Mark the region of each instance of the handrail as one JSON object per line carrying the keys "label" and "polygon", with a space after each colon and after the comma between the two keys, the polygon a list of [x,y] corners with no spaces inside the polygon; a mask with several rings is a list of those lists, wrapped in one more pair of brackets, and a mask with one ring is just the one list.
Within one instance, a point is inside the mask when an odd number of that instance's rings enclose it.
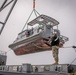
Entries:
{"label": "handrail", "polygon": [[[62,73],[65,72],[65,73],[70,73],[68,72],[68,64],[58,64],[58,65],[50,65],[50,64],[49,65],[29,65],[30,68],[29,69],[31,72],[44,72],[44,71],[49,71],[50,73],[52,70],[53,72],[59,72],[59,73]],[[2,66],[0,66],[0,71],[6,71],[6,72],[23,72],[23,71],[26,72],[28,68],[26,67],[26,65],[28,66],[28,64],[25,64],[25,65],[2,65]],[[75,67],[76,65],[71,65],[72,67]],[[57,66],[58,70],[55,70]],[[39,71],[35,71],[35,69]],[[76,72],[76,68],[74,72]],[[32,68],[30,66],[32,66]],[[66,67],[66,69],[64,67]],[[27,68],[25,69],[25,68]],[[61,68],[59,69],[59,68]],[[24,66],[25,66],[25,67]],[[31,69],[32,69],[32,70]],[[24,70],[25,70],[25,71]]]}

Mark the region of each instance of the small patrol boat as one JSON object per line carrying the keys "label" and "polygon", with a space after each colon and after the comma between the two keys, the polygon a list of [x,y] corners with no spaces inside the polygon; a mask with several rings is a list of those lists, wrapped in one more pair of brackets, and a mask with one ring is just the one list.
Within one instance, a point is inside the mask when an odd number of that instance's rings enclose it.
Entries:
{"label": "small patrol boat", "polygon": [[45,15],[40,15],[33,20],[26,24],[29,26],[31,26],[31,27],[25,30],[18,34],[18,36],[15,41],[11,44],[9,45],[9,49],[10,48],[14,51],[16,55],[21,55],[31,53],[44,51],[51,50],[51,48],[42,41],[45,39],[49,39],[49,36],[51,38],[52,37],[54,32],[56,32],[58,35],[61,41],[66,41],[69,39],[67,37],[63,36],[60,35],[60,31],[58,30],[58,26],[59,22],[53,18]]}
{"label": "small patrol boat", "polygon": [[[59,22],[53,18],[49,16],[41,14],[43,15],[40,15],[35,9],[35,0],[33,0],[33,10],[30,15],[28,19],[27,20],[25,25],[27,26],[25,30],[24,31],[25,26],[24,26],[22,31],[18,34],[18,36],[15,41],[11,44],[9,45],[9,49],[10,48],[14,51],[16,55],[20,55],[32,53],[44,51],[51,50],[51,47],[50,47],[43,42],[44,39],[49,39],[49,36],[51,40],[52,37],[54,32],[56,32],[58,35],[60,39],[60,40],[65,42],[68,41],[68,38],[64,36],[61,35],[59,30],[58,29]],[[37,18],[32,19],[34,20],[29,21],[30,18],[33,12],[34,12],[34,13],[36,17]]]}

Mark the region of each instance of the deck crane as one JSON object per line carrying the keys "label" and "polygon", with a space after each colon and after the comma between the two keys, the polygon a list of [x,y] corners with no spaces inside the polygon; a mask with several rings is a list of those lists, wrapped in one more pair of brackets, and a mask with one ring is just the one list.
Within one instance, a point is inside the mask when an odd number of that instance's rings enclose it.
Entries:
{"label": "deck crane", "polygon": [[[6,8],[11,4],[12,4],[12,5],[4,21],[5,22],[0,21],[0,34],[1,34],[6,24],[6,22],[7,22],[12,11],[17,2],[17,0],[9,0],[11,1],[7,0],[4,0],[4,1],[0,8],[0,13],[2,13],[2,11]],[[9,1],[9,2],[8,3],[8,1]]]}
{"label": "deck crane", "polygon": [[[52,37],[54,32],[57,32],[58,36],[59,36],[60,40],[65,42],[68,41],[68,38],[60,34],[60,30],[59,32],[58,27],[59,22],[53,18],[46,15],[43,15],[42,13],[42,15],[37,12],[35,8],[35,0],[33,0],[33,9],[24,26],[22,30],[18,35],[18,36],[15,41],[11,44],[10,43],[9,48],[11,48],[14,52],[16,55],[20,55],[32,53],[44,51],[50,50],[51,48],[44,43],[43,40],[44,39],[49,38],[47,37]],[[30,18],[33,13],[33,11],[36,16],[36,18],[29,22],[28,22]],[[54,29],[55,25],[57,28]],[[27,27],[29,26],[32,28]],[[24,31],[25,26],[26,28]]]}

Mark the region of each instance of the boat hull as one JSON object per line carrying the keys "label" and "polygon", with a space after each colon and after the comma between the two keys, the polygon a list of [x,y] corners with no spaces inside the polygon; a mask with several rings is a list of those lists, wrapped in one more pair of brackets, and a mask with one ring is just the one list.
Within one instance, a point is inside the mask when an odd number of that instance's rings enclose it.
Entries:
{"label": "boat hull", "polygon": [[28,44],[15,49],[14,50],[15,54],[17,55],[21,55],[26,54],[39,52],[44,51],[51,50],[51,47],[47,46],[46,44],[41,41],[44,39],[40,39],[38,40],[34,41],[36,42],[30,43]]}
{"label": "boat hull", "polygon": [[32,53],[40,52],[44,51],[51,50],[51,46],[50,48],[49,46],[45,44],[43,40],[45,39],[39,35],[41,34],[36,34],[38,35],[33,36],[18,42],[14,43],[8,46],[15,52],[16,55],[22,55]]}

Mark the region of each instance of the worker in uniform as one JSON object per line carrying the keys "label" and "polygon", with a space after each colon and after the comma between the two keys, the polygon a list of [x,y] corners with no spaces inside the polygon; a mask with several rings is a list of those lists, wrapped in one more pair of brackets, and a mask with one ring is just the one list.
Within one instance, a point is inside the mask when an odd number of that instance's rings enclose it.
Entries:
{"label": "worker in uniform", "polygon": [[54,58],[54,62],[55,60],[54,64],[58,64],[59,58],[58,59],[59,49],[59,43],[60,41],[57,35],[57,33],[54,33],[54,35],[51,40],[52,53],[52,54]]}
{"label": "worker in uniform", "polygon": [[[59,52],[59,47],[62,47],[63,46],[63,42],[60,42],[60,40],[56,32],[55,34],[54,32],[53,36],[50,41],[50,45],[48,42],[49,40],[44,39],[44,43],[51,47],[52,49],[52,54],[55,62],[52,64],[58,64],[59,60],[58,56]],[[46,40],[46,41],[45,42],[45,40]]]}

